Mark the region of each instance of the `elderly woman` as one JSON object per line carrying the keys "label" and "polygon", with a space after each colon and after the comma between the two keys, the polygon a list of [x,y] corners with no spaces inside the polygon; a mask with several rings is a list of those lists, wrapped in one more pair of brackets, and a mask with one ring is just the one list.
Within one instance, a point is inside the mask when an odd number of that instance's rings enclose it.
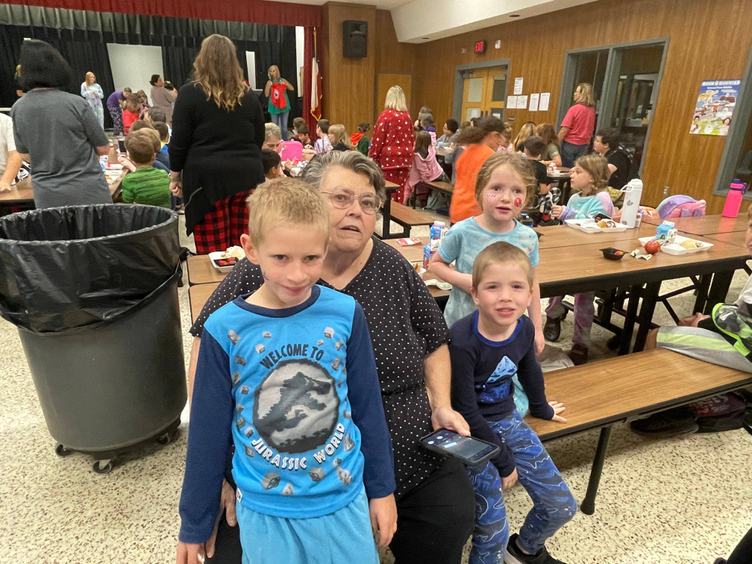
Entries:
{"label": "elderly woman", "polygon": [[[320,284],[353,296],[363,307],[370,329],[380,380],[385,412],[393,443],[397,488],[398,528],[390,547],[399,563],[457,563],[473,525],[473,493],[461,464],[453,459],[445,461],[419,446],[419,439],[435,429],[448,428],[469,434],[467,423],[450,405],[450,369],[447,344],[447,331],[441,312],[410,264],[395,250],[373,236],[379,206],[384,197],[384,178],[372,161],[356,151],[330,153],[313,159],[305,169],[303,179],[318,187],[330,206],[330,241]],[[263,283],[259,267],[242,260],[212,295],[190,331],[196,337],[191,360],[191,376],[195,368],[195,359],[202,328],[209,314],[237,296],[254,291]],[[234,547],[238,555],[237,535],[221,521],[216,561],[240,563],[239,557],[225,557]],[[233,503],[225,503],[229,521],[234,523]],[[234,496],[225,493],[223,500],[234,500]]]}

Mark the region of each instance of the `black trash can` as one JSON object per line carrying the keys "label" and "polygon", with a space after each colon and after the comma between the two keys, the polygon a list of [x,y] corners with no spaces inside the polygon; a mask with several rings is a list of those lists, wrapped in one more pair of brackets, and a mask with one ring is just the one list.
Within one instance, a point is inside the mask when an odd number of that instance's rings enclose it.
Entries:
{"label": "black trash can", "polygon": [[156,438],[166,440],[177,426],[187,397],[177,285],[180,274],[178,227],[177,215],[168,209],[137,205],[94,205],[36,210],[0,217],[0,315],[17,326],[49,431],[58,444],[58,455],[74,450],[91,453],[98,459],[93,468],[101,473],[111,470],[111,460],[120,452],[139,443]]}

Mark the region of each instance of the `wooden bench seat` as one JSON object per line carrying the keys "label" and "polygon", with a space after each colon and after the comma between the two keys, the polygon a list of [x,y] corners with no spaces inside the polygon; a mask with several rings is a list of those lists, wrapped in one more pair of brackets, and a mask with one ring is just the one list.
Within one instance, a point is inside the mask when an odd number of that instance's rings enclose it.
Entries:
{"label": "wooden bench seat", "polygon": [[417,210],[394,201],[391,201],[391,212],[390,219],[403,227],[403,231],[399,233],[389,233],[389,238],[394,238],[409,237],[411,228],[416,226],[427,225],[431,225],[434,221],[434,217],[424,212]]}
{"label": "wooden bench seat", "polygon": [[451,183],[442,181],[434,181],[432,182],[425,182],[424,184],[428,185],[432,189],[445,193],[451,196],[455,187]]}
{"label": "wooden bench seat", "polygon": [[752,375],[701,361],[664,349],[655,349],[594,362],[545,374],[546,395],[549,399],[564,402],[566,424],[529,417],[525,419],[543,441],[559,438],[600,427],[601,433],[594,459],[586,496],[581,505],[583,513],[592,514],[612,424],[638,418],[752,384]]}

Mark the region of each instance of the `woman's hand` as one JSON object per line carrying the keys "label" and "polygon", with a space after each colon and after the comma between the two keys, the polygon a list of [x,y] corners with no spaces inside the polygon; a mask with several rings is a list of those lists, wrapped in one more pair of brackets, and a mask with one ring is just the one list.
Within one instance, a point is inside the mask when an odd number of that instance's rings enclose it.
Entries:
{"label": "woman's hand", "polygon": [[369,511],[372,528],[377,537],[377,544],[379,548],[383,548],[389,545],[397,529],[397,512],[395,499],[392,493],[389,496],[371,499],[369,503]]}
{"label": "woman's hand", "polygon": [[470,429],[469,425],[461,414],[448,406],[440,406],[433,410],[431,420],[434,431],[441,429],[446,429],[454,431],[463,436],[470,436]]}

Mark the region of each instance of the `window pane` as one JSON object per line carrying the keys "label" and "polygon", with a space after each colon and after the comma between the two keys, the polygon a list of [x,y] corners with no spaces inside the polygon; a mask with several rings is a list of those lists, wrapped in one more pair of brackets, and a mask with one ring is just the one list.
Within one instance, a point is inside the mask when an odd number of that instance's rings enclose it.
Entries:
{"label": "window pane", "polygon": [[505,101],[505,79],[497,79],[495,78],[493,82],[492,97],[492,101]]}
{"label": "window pane", "polygon": [[467,102],[477,103],[482,101],[484,81],[484,78],[471,78],[467,81],[468,87]]}

